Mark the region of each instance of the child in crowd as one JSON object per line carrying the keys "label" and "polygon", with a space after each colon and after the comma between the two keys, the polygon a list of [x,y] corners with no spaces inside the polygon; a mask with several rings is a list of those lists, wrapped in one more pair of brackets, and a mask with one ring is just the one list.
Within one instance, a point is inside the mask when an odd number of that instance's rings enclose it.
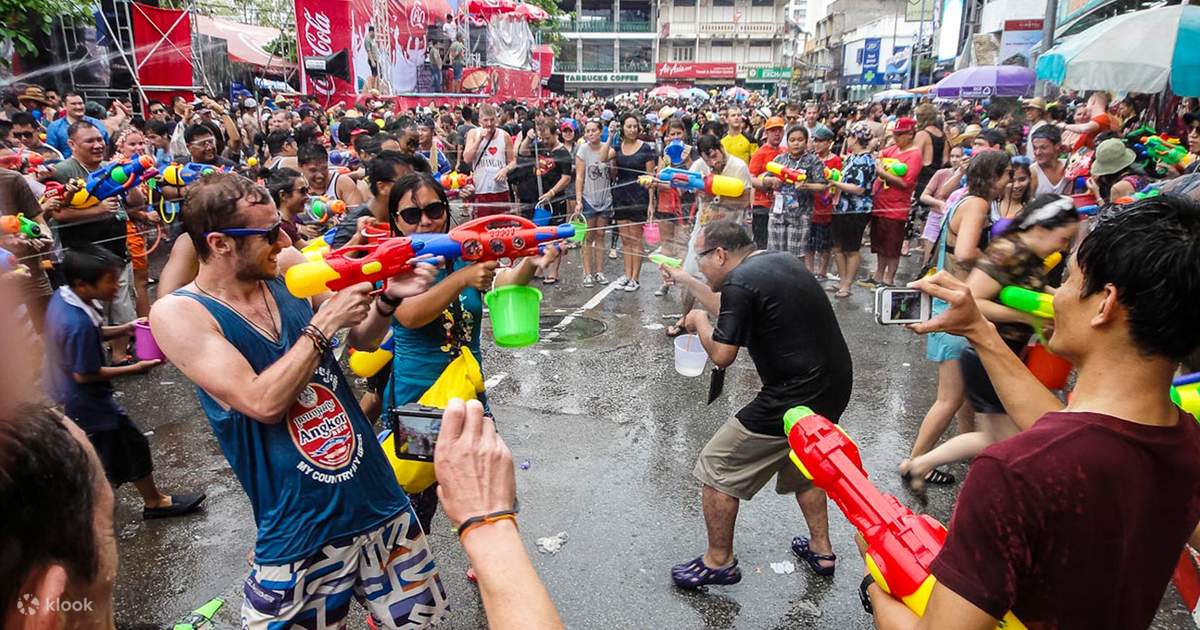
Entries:
{"label": "child in crowd", "polygon": [[115,254],[96,246],[70,248],[65,253],[62,269],[67,281],[50,299],[45,322],[45,345],[47,357],[43,381],[49,394],[86,433],[98,455],[110,484],[116,487],[131,481],[144,499],[143,519],[150,519],[180,516],[197,510],[206,497],[203,493],[172,495],[162,494],[155,483],[148,438],[115,401],[112,380],[118,377],[146,373],[160,364],[161,360],[139,361],[129,366],[111,367],[107,365],[103,341],[133,334],[134,322],[116,326],[105,326],[94,301],[114,299],[118,290],[118,279],[123,263]]}

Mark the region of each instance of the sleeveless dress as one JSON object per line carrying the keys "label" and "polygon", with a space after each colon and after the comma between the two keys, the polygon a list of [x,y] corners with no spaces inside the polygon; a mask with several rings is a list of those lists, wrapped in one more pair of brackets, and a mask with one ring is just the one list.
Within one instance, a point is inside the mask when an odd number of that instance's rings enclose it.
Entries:
{"label": "sleeveless dress", "polygon": [[[409,499],[398,484],[371,428],[332,353],[325,352],[316,370],[281,423],[269,424],[255,420],[234,409],[227,408],[198,386],[198,397],[223,453],[249,498],[258,530],[254,562],[275,565],[303,560],[320,550],[324,544],[375,529],[409,507]],[[297,343],[309,343],[300,332],[314,314],[308,301],[292,297],[280,278],[266,282],[280,313],[280,341],[268,340],[241,316],[214,298],[182,289],[174,293],[197,301],[213,316],[226,339],[237,348],[257,373],[262,373]]]}

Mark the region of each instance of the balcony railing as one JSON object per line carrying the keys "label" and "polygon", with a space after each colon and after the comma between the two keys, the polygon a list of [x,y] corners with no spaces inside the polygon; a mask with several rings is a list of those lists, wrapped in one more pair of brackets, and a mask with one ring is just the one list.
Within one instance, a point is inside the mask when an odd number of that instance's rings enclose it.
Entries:
{"label": "balcony railing", "polygon": [[648,20],[644,21],[628,20],[616,21],[609,19],[573,19],[569,17],[561,17],[553,23],[547,22],[542,28],[557,27],[558,31],[564,33],[606,33],[610,32],[633,33],[649,33],[654,32],[654,23]]}
{"label": "balcony railing", "polygon": [[649,21],[621,21],[618,25],[619,32],[628,33],[647,33],[653,31],[653,24]]}
{"label": "balcony railing", "polygon": [[620,72],[627,72],[646,73],[653,71],[653,66],[649,61],[635,60],[622,60],[620,64]]}
{"label": "balcony railing", "polygon": [[562,73],[574,73],[578,71],[578,63],[570,59],[570,61],[566,60],[556,59],[554,63],[556,71]]}

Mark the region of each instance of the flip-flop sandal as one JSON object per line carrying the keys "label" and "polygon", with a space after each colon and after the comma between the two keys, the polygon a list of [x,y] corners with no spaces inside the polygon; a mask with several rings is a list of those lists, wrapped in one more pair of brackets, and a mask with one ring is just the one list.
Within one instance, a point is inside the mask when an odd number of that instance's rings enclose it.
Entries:
{"label": "flip-flop sandal", "polygon": [[811,550],[809,546],[810,542],[808,538],[803,536],[797,536],[792,539],[791,550],[799,559],[803,560],[816,575],[826,577],[833,576],[837,565],[829,566],[824,566],[819,563],[822,561],[836,561],[836,554],[819,554]]}
{"label": "flip-flop sandal", "polygon": [[550,285],[554,284],[558,282],[558,277],[547,277],[542,279],[543,285]]}
{"label": "flip-flop sandal", "polygon": [[938,485],[950,485],[956,482],[955,476],[951,474],[935,468],[925,475],[925,481],[928,483]]}
{"label": "flip-flop sandal", "polygon": [[711,568],[704,564],[702,555],[693,560],[673,567],[671,572],[674,583],[680,588],[693,589],[710,584],[723,585],[731,585],[741,581],[742,577],[736,557],[729,566],[717,569]]}
{"label": "flip-flop sandal", "polygon": [[850,296],[851,292],[847,290],[839,290],[834,294],[835,298],[845,298]]}
{"label": "flip-flop sandal", "polygon": [[686,332],[686,328],[675,324],[673,324],[665,328],[665,334],[670,338],[674,338],[680,336]]}

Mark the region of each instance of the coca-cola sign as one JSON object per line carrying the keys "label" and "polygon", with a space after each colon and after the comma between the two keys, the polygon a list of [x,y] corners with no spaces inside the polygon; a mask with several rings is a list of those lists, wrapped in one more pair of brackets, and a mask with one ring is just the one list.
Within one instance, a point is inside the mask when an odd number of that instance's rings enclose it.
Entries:
{"label": "coca-cola sign", "polygon": [[666,62],[656,64],[656,74],[658,79],[736,79],[737,70],[736,63],[714,62]]}
{"label": "coca-cola sign", "polygon": [[[331,21],[325,11],[318,11],[311,14],[306,6],[302,11],[303,21],[301,27],[302,39],[308,50],[300,52],[313,56],[325,56],[333,54]],[[326,97],[334,95],[336,89],[333,78],[329,76],[309,76],[307,78],[315,93]]]}

